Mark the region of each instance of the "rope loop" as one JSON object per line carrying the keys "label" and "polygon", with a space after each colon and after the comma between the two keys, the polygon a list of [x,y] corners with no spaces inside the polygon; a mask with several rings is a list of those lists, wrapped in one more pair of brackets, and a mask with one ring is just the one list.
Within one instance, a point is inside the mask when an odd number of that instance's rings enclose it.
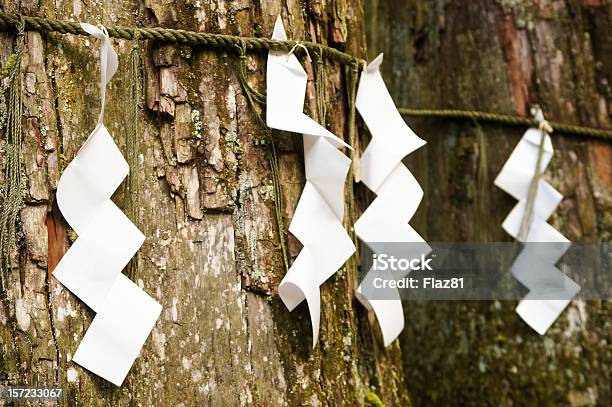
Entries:
{"label": "rope loop", "polygon": [[[246,41],[242,40],[235,44],[234,45],[238,52],[239,62],[238,70],[239,78],[242,87],[245,92],[248,101],[250,105],[254,108],[254,101],[261,105],[264,105],[266,101],[266,96],[255,89],[248,83],[247,76],[247,45]],[[261,119],[258,114],[257,116],[259,121]]]}
{"label": "rope loop", "polygon": [[139,46],[140,34],[139,30],[134,30],[133,39],[132,48],[133,50],[138,48]]}
{"label": "rope loop", "polygon": [[308,49],[303,43],[299,41],[295,41],[295,45],[291,48],[287,55],[287,59],[293,54],[297,48],[301,48],[305,50],[307,58],[308,63],[312,62],[312,61],[309,50]]}
{"label": "rope loop", "polygon": [[553,129],[550,124],[545,118],[543,113],[541,109],[538,105],[533,105],[535,106],[530,109],[532,115],[537,122],[538,124],[538,128],[541,132],[545,132],[549,134],[553,132]]}
{"label": "rope loop", "polygon": [[16,27],[18,32],[18,36],[23,36],[25,31],[25,17],[22,15],[20,13],[17,17],[17,25]]}
{"label": "rope loop", "polygon": [[20,73],[21,58],[23,53],[25,33],[25,20],[22,15],[18,15],[18,20],[15,26],[17,33],[15,39],[15,52],[10,56],[6,63],[3,71],[1,76],[7,76],[11,78]]}
{"label": "rope loop", "polygon": [[321,45],[318,45],[318,46],[314,52],[316,62],[318,67],[321,67],[323,64],[324,66],[324,53],[323,49]]}
{"label": "rope loop", "polygon": [[238,55],[241,60],[245,60],[246,58],[247,46],[245,41],[243,40],[241,40],[234,44],[238,52]]}
{"label": "rope loop", "polygon": [[362,71],[365,71],[367,67],[367,61],[364,59],[357,59],[355,62],[355,63],[357,66],[357,70],[359,70],[359,65],[363,66],[362,67]]}

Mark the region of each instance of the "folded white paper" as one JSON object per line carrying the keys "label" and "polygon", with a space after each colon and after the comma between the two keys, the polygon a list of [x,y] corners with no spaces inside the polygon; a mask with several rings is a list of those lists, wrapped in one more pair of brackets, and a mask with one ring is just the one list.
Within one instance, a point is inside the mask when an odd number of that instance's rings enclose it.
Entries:
{"label": "folded white paper", "polygon": [[73,358],[76,363],[119,386],[123,381],[161,311],[161,306],[124,276],[121,271],[144,242],[144,236],[119,208],[109,199],[129,172],[129,166],[103,124],[106,85],[117,70],[118,59],[106,32],[94,26],[82,23],[82,29],[103,41],[100,53],[101,63],[101,111],[97,125],[59,180],[56,197],[58,205],[64,217],[77,234],[77,239],[60,261],[53,274],[62,284],[94,310],[97,314]]}
{"label": "folded white paper", "polygon": [[[562,199],[562,195],[543,179],[539,179],[531,220],[520,236],[520,231],[525,213],[529,187],[536,173],[539,146],[542,141],[542,132],[534,127],[526,131],[496,179],[494,184],[518,200],[517,204],[505,219],[502,226],[506,232],[521,242],[545,242],[547,245],[526,245],[511,267],[511,271],[514,277],[531,291],[517,306],[516,311],[526,323],[541,335],[545,333],[580,289],[578,285],[556,268],[555,264],[569,247],[569,240],[546,222]],[[554,152],[550,138],[546,133],[544,140],[544,149],[539,173],[543,173],[551,160]],[[544,120],[540,112],[537,119]],[[550,289],[555,283],[559,288]]]}
{"label": "folded white paper", "polygon": [[[420,235],[408,224],[416,211],[423,196],[423,192],[417,181],[402,162],[403,158],[425,144],[406,124],[397,109],[384,83],[379,68],[383,58],[382,53],[362,72],[356,99],[356,107],[370,131],[372,138],[361,158],[360,167],[361,181],[378,196],[357,221],[354,226],[357,236],[375,252],[381,248],[374,243],[423,243],[417,246],[423,255],[431,250]],[[368,310],[374,310],[382,331],[385,347],[398,337],[404,326],[404,317],[398,289],[394,289],[384,294],[388,299],[369,299],[360,285],[357,290],[356,296]],[[368,279],[374,271],[370,270],[365,278]]]}
{"label": "folded white paper", "polygon": [[[312,343],[314,349],[318,339],[320,323],[320,294],[319,287],[341,267],[355,251],[355,247],[342,225],[344,210],[344,185],[351,161],[336,148],[350,146],[303,113],[304,103],[307,81],[307,75],[297,58],[292,54],[280,51],[269,51],[267,66],[267,97],[266,122],[269,127],[281,130],[303,134],[305,163],[306,183],[291,223],[289,230],[304,246],[302,250],[281,282],[279,288],[279,295],[290,311],[306,299],[310,314],[313,334]],[[276,21],[272,39],[283,40],[287,39],[280,15]]]}
{"label": "folded white paper", "polygon": [[118,386],[122,383],[159,316],[162,306],[131,281],[124,274],[119,274],[109,292],[102,311],[97,314],[82,340],[72,360],[75,362]]}

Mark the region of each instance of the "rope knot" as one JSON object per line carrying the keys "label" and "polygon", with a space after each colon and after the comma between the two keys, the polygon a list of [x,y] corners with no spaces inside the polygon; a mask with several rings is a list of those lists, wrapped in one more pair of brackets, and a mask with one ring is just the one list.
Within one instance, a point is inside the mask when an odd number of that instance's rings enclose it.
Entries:
{"label": "rope knot", "polygon": [[238,56],[241,61],[243,64],[247,57],[246,52],[247,48],[246,44],[244,40],[241,40],[234,44],[238,51]]}
{"label": "rope knot", "polygon": [[320,67],[324,65],[324,51],[322,46],[320,44],[315,52],[315,57],[317,65],[318,66]]}
{"label": "rope knot", "polygon": [[17,16],[17,23],[16,27],[18,32],[18,35],[21,36],[24,34],[25,28],[25,18],[23,15],[19,14]]}
{"label": "rope knot", "polygon": [[552,133],[553,129],[549,122],[545,119],[544,115],[541,109],[538,105],[535,105],[535,106],[531,108],[531,113],[534,118],[538,123],[538,128],[541,132],[545,132],[548,134]]}
{"label": "rope knot", "polygon": [[312,62],[312,61],[308,48],[303,44],[299,41],[295,41],[295,45],[291,48],[287,55],[287,60],[293,54],[298,47],[304,49],[305,53],[306,51],[307,60],[309,63]]}
{"label": "rope knot", "polygon": [[135,28],[133,35],[132,51],[137,51],[139,47],[140,33],[140,31],[136,29]]}
{"label": "rope knot", "polygon": [[358,59],[354,61],[357,66],[357,69],[359,69],[359,66],[361,63],[362,67],[362,71],[365,71],[367,67],[367,61],[364,59]]}

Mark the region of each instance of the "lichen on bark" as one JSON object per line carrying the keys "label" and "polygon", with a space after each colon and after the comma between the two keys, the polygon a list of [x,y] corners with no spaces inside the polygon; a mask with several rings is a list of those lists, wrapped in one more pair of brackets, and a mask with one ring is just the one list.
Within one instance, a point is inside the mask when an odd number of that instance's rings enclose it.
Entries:
{"label": "lichen on bark", "polygon": [[[0,309],[0,384],[63,385],[68,396],[60,404],[101,405],[332,405],[364,404],[374,393],[387,405],[407,405],[409,401],[404,382],[399,345],[382,349],[374,322],[352,298],[357,272],[351,262],[322,287],[322,335],[316,350],[309,350],[310,322],[305,305],[289,314],[275,292],[285,272],[275,224],[274,199],[264,129],[260,128],[240,86],[236,51],[220,52],[141,40],[143,107],[138,116],[138,138],[133,140],[129,105],[133,102],[130,62],[131,42],[113,39],[121,64],[107,92],[106,126],[125,155],[130,157],[131,182],[119,189],[112,199],[129,213],[147,239],[135,258],[139,267],[130,270],[130,278],[162,304],[163,312],[122,388],[116,388],[70,361],[94,314],[49,274],[75,238],[53,201],[58,179],[95,124],[98,112],[98,43],[90,37],[27,32],[23,68],[25,74],[23,155],[27,181],[25,207],[20,211],[24,243],[15,254],[20,263],[7,274],[7,304]],[[0,2],[0,10],[74,21],[130,26],[158,26],[251,36],[270,36],[276,16],[280,13],[292,38],[329,44],[358,55],[365,51],[362,5],[344,0],[325,2],[224,2],[147,0],[143,3],[118,0],[103,4],[79,0]],[[304,183],[300,136],[275,132],[285,232]],[[325,80],[329,129],[346,138],[346,97],[344,67],[328,62]],[[248,80],[256,89],[264,89],[265,52],[247,56]],[[309,77],[307,112],[316,118],[317,104],[313,65],[304,61]],[[0,67],[5,67],[14,36],[0,32]],[[289,237],[289,255],[297,255],[300,245]]]}
{"label": "lichen on bark", "polygon": [[[540,104],[550,120],[610,128],[610,24],[612,5],[609,1],[421,1],[367,0],[369,55],[385,51],[384,76],[398,105],[410,107],[471,109],[511,114],[526,114],[531,104]],[[568,405],[573,406],[608,405],[610,400],[609,327],[610,301],[574,301],[543,337],[532,331],[515,313],[516,302],[497,302],[405,303],[407,326],[402,338],[407,384],[416,405]],[[491,184],[522,134],[519,129],[454,121],[406,120],[429,145],[413,155],[408,165],[425,189],[424,203],[415,217],[415,226],[430,241],[508,241],[500,224],[517,201]],[[608,214],[612,203],[611,144],[552,134],[556,154],[545,177],[565,198],[549,222],[575,243],[608,242],[612,228]]]}

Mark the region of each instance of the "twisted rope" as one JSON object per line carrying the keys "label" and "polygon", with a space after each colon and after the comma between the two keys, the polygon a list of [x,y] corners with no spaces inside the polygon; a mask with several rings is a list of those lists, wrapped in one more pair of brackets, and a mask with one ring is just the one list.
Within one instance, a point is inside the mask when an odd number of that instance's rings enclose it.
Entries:
{"label": "twisted rope", "polygon": [[[135,39],[177,43],[222,50],[242,48],[244,53],[249,52],[275,50],[288,52],[298,47],[302,47],[312,54],[321,59],[325,58],[347,66],[365,66],[366,61],[334,48],[307,41],[282,41],[265,38],[245,37],[156,27],[150,28],[141,28],[117,26],[105,27],[111,37],[131,40]],[[530,118],[468,110],[440,109],[414,109],[400,108],[400,113],[407,116],[467,119],[519,126],[537,126],[537,122]],[[22,19],[26,31],[55,32],[63,34],[88,35],[78,23],[45,18],[10,14],[0,12],[0,31],[16,31]],[[580,126],[549,121],[555,132],[611,140],[612,136],[612,130]],[[254,99],[259,99],[257,92],[251,92]]]}
{"label": "twisted rope", "polygon": [[325,85],[326,79],[324,59],[322,55],[321,49],[315,54],[316,65],[315,78],[315,89],[317,94],[318,112],[318,119],[320,123],[324,126],[326,125],[326,96]]}
{"label": "twisted rope", "polygon": [[[350,236],[357,248],[358,246],[357,236],[352,226],[357,219],[354,190],[354,184],[359,182],[359,162],[360,164],[359,155],[358,137],[356,123],[356,98],[359,74],[359,67],[357,62],[347,69],[348,107],[348,136],[350,145],[355,148],[348,153],[352,163],[349,169],[348,180],[348,192],[347,196],[348,216],[348,220],[351,227],[348,229]],[[357,251],[354,258],[357,264],[360,262]]]}
{"label": "twisted rope", "polygon": [[[538,127],[539,124],[537,120],[530,118],[501,114],[467,110],[445,109],[417,109],[399,108],[401,115],[418,117],[449,118],[472,120],[504,124],[515,126],[534,127]],[[607,140],[612,140],[612,130],[580,126],[549,121],[550,126],[557,132],[574,135],[585,136]]]}
{"label": "twisted rope", "polygon": [[[314,53],[320,49],[326,58],[342,64],[348,65],[359,59],[351,55],[330,47],[323,46],[307,41],[279,41],[266,38],[244,37],[231,35],[207,33],[157,27],[151,28],[141,28],[117,26],[107,26],[106,28],[110,37],[133,40],[137,32],[141,40],[151,40],[186,44],[225,50],[244,44],[247,52],[275,50],[288,52],[294,47],[299,44]],[[23,16],[26,31],[55,32],[63,34],[88,35],[77,23],[39,17]],[[0,31],[15,30],[18,24],[19,16],[0,12]]]}

